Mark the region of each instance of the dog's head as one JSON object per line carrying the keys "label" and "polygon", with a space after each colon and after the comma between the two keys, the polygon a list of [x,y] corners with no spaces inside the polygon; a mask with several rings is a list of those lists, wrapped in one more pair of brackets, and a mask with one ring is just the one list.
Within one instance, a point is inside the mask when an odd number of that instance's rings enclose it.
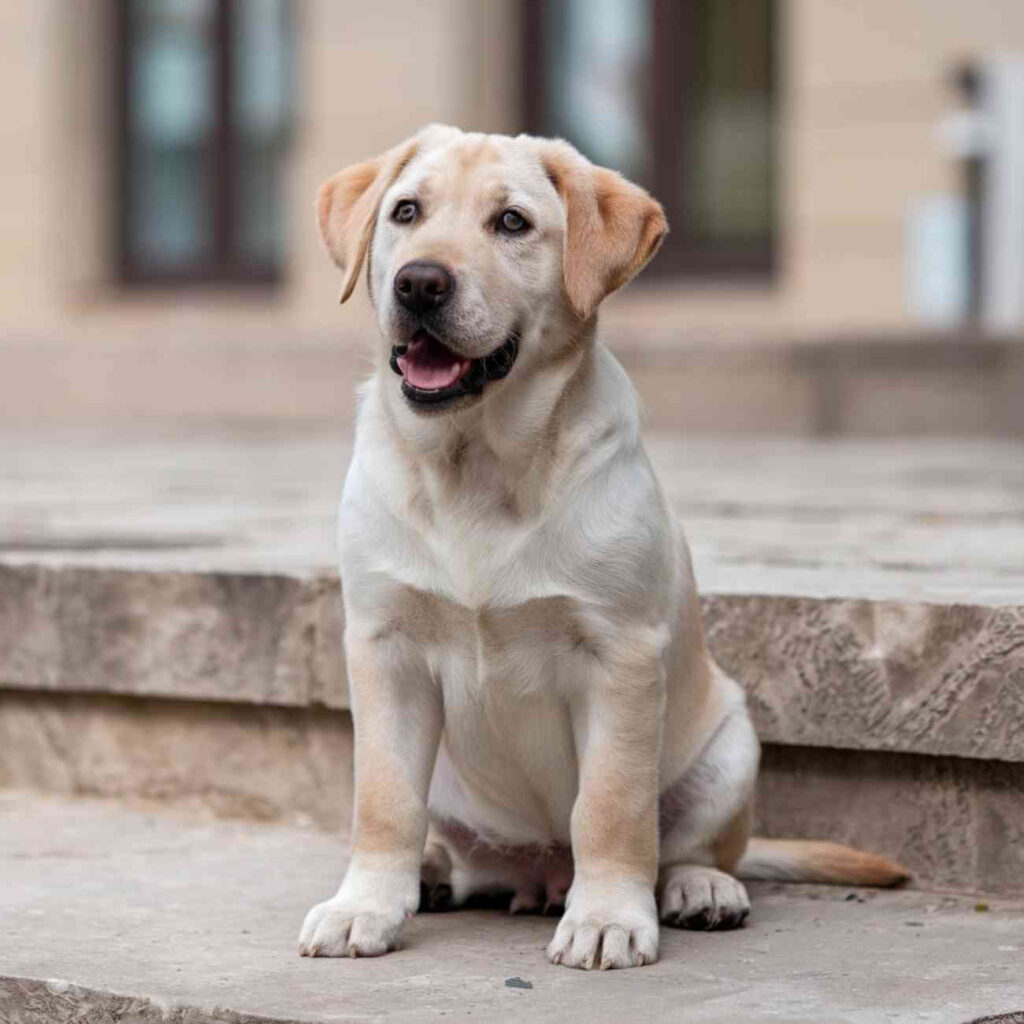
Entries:
{"label": "dog's head", "polygon": [[545,339],[580,334],[572,329],[589,320],[604,297],[630,280],[652,257],[668,229],[661,206],[643,190],[612,171],[591,164],[566,142],[536,138],[469,134],[435,124],[377,158],[342,170],[321,187],[315,209],[325,246],[344,274],[342,302],[352,294],[369,252],[368,282],[392,368],[401,378],[402,393],[417,411],[447,411],[471,405],[526,361],[545,357]]}

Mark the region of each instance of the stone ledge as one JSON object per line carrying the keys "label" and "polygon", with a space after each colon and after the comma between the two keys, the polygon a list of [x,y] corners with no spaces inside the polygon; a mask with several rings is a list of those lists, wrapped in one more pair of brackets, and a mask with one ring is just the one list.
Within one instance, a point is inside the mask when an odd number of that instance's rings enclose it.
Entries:
{"label": "stone ledge", "polygon": [[776,837],[824,838],[885,853],[911,868],[913,886],[962,892],[997,893],[1024,898],[1024,765],[1004,762],[765,744],[755,803],[755,834]]}
{"label": "stone ledge", "polygon": [[[1024,607],[948,605],[855,599],[712,594],[704,598],[712,648],[725,669],[746,685],[759,734],[768,743],[943,755],[1024,762]],[[338,579],[329,575],[133,571],[0,565],[0,686],[23,690],[127,695],[299,707],[349,707],[341,653],[341,607]]]}
{"label": "stone ledge", "polygon": [[0,975],[0,1020],[8,1024],[80,1024],[84,1022],[129,1022],[133,1024],[303,1024],[303,1022],[236,1012],[218,1007],[209,1008],[184,1005],[170,1006],[162,999],[153,1000],[145,996],[127,995],[77,985],[62,979],[42,979]]}
{"label": "stone ledge", "polygon": [[1024,761],[1024,607],[949,605],[869,600],[714,595],[704,598],[711,648],[725,669],[745,684],[759,735],[767,741],[781,744],[941,755],[1019,762]]}
{"label": "stone ledge", "polygon": [[[9,691],[0,694],[0,788],[152,801],[164,809],[199,811],[223,818],[291,823],[338,832],[351,822],[353,791],[353,732],[349,712],[148,698]],[[765,744],[757,790],[755,832],[761,835],[836,839],[885,853],[910,867],[917,887],[1024,897],[1024,764],[945,757]]]}
{"label": "stone ledge", "polygon": [[292,823],[336,832],[349,826],[353,804],[353,730],[350,712],[156,698],[4,690],[0,695],[0,788],[44,793],[152,801],[165,808],[200,809],[219,818]]}
{"label": "stone ledge", "polygon": [[288,706],[349,706],[341,653],[341,606],[337,579],[294,574],[150,571],[0,565],[0,685],[12,688],[242,702]]}

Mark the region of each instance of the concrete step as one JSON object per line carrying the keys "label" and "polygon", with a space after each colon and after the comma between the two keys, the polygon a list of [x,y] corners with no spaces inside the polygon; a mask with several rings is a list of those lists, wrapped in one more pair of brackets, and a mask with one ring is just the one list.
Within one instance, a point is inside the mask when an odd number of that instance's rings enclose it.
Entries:
{"label": "concrete step", "polygon": [[[649,445],[669,495],[688,525],[715,655],[747,687],[758,731],[766,743],[759,826],[765,834],[816,835],[857,842],[905,859],[925,885],[1024,894],[1024,552],[1024,445],[1010,442],[915,442],[681,441],[655,432]],[[182,435],[6,434],[0,475],[0,785],[201,803],[224,814],[299,820],[336,828],[350,804],[351,724],[340,651],[341,613],[333,549],[335,501],[349,452],[345,437],[322,433],[251,432]]]}
{"label": "concrete step", "polygon": [[[937,332],[766,338],[698,328],[688,333],[619,316],[609,317],[601,332],[637,383],[651,428],[713,435],[763,433],[809,436],[1024,436],[1024,344],[1020,339]],[[368,322],[357,332],[351,320],[321,328],[276,321],[190,316],[186,309],[179,318],[149,316],[126,323],[67,324],[23,335],[0,331],[0,424],[7,426],[122,423],[135,430],[139,424],[276,421],[296,425],[350,422],[355,385],[366,375],[375,328]]]}
{"label": "concrete step", "polygon": [[[639,970],[592,974],[551,967],[542,954],[556,921],[480,910],[418,916],[408,923],[405,949],[378,960],[310,960],[295,954],[297,930],[306,908],[333,893],[345,861],[345,842],[313,830],[220,821],[144,806],[4,793],[0,802],[0,1020],[18,1024],[69,1021],[189,1022],[194,1023],[483,1020],[584,1021],[600,1020],[691,1021],[695,1024],[778,1021],[848,1024],[919,1022],[950,1024],[1024,1008],[1024,903],[919,892],[889,892],[804,886],[752,885],[753,913],[747,928],[737,932],[708,934],[662,929],[660,962]],[[511,987],[514,978],[532,987]]]}

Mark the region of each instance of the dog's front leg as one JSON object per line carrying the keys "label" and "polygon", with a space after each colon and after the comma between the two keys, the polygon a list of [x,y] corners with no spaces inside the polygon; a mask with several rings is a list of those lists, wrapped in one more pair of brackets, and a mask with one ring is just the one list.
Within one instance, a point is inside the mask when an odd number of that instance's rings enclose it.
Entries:
{"label": "dog's front leg", "polygon": [[658,924],[654,894],[658,858],[657,835],[658,766],[664,689],[660,658],[633,650],[633,657],[621,657],[589,673],[588,685],[573,703],[573,722],[579,766],[579,792],[572,812],[571,835],[575,870],[564,913],[547,951],[551,962],[584,969],[639,966],[656,961],[658,952]]}
{"label": "dog's front leg", "polygon": [[444,717],[439,689],[424,668],[403,657],[401,648],[393,641],[351,638],[351,630],[345,641],[355,732],[355,807],[352,860],[335,897],[310,909],[300,930],[299,953],[306,956],[377,956],[396,948],[404,919],[416,912],[419,900],[420,870],[427,828],[426,800]]}

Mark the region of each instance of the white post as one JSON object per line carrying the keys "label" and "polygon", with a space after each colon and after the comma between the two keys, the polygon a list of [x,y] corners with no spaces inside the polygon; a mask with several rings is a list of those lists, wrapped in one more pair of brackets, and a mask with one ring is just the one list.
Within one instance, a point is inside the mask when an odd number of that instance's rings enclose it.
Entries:
{"label": "white post", "polygon": [[1024,59],[1013,57],[993,57],[980,64],[980,110],[987,129],[982,240],[981,314],[984,327],[997,332],[1018,332],[1024,330]]}

